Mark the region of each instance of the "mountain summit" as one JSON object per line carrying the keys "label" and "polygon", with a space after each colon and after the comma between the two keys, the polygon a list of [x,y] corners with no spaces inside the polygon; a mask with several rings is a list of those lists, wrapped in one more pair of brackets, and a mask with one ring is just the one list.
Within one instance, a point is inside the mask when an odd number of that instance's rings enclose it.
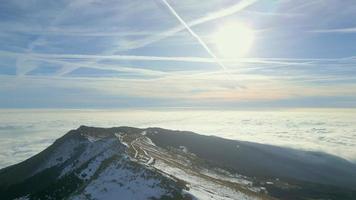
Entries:
{"label": "mountain summit", "polygon": [[200,135],[190,132],[169,130],[158,128],[150,128],[144,129],[129,127],[101,128],[82,126],[77,129],[70,131],[46,149],[33,157],[20,163],[0,170],[0,199],[71,199],[75,200],[86,199],[200,199],[219,199],[223,200],[236,199],[356,199],[356,165],[337,157],[322,153],[301,151],[268,145],[223,139],[217,137]]}

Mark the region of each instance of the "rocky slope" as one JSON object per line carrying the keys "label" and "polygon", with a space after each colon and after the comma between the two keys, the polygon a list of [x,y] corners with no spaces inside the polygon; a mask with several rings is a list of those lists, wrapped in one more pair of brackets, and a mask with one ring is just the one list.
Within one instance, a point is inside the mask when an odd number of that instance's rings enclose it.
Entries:
{"label": "rocky slope", "polygon": [[157,128],[140,129],[128,127],[106,128],[83,127],[70,131],[41,153],[23,162],[0,170],[0,199],[152,199],[292,199],[356,199],[356,165],[336,157],[320,153],[299,151],[266,145],[228,140],[215,137],[204,136],[189,132],[174,131]]}

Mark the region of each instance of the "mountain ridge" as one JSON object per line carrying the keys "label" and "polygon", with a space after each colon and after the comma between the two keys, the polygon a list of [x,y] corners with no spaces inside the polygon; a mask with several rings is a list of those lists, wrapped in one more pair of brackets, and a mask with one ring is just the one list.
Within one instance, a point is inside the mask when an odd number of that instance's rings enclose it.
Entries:
{"label": "mountain ridge", "polygon": [[[72,130],[58,139],[49,147],[33,157],[22,162],[0,170],[0,199],[6,199],[24,198],[31,199],[45,199],[49,197],[53,199],[114,199],[119,195],[139,199],[280,199],[326,198],[333,199],[352,199],[356,196],[355,185],[356,169],[355,165],[337,157],[321,153],[300,151],[268,145],[224,139],[213,136],[205,136],[187,131],[181,131],[158,128],[137,128],[124,126],[109,128],[104,128],[81,126],[77,129]],[[320,168],[316,170],[308,171],[315,168]]]}

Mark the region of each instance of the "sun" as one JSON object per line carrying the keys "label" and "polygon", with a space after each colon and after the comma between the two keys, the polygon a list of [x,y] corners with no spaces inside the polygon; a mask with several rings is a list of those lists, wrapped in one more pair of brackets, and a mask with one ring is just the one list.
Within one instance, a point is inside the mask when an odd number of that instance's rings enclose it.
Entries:
{"label": "sun", "polygon": [[250,28],[244,24],[236,23],[227,23],[220,27],[217,32],[213,34],[213,41],[219,53],[222,57],[231,58],[242,57],[246,55],[252,46],[254,39],[254,31]]}

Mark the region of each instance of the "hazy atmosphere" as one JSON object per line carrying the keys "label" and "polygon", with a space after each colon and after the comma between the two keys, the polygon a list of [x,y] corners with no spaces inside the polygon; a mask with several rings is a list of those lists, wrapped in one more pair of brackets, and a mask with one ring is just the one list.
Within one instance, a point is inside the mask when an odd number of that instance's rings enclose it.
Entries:
{"label": "hazy atmosphere", "polygon": [[88,200],[146,199],[223,200],[274,200],[278,199],[299,200],[355,200],[356,194],[356,0],[350,0],[88,0],[0,0],[0,200],[39,200],[43,199]]}

